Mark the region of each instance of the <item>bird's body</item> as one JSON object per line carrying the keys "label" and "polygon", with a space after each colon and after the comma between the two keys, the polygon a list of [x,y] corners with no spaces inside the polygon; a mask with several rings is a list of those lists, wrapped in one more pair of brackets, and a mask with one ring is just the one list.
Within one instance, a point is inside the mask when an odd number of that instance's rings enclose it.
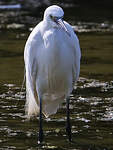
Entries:
{"label": "bird's body", "polygon": [[[79,41],[72,28],[67,22],[63,22],[64,28],[61,28],[56,24],[50,21],[47,14],[51,12],[51,8],[50,10],[46,10],[44,16],[44,20],[37,25],[32,32],[29,37],[26,43],[24,56],[26,72],[26,88],[27,92],[26,96],[27,96],[26,108],[28,115],[29,116],[36,115],[39,113],[40,107],[40,96],[42,100],[42,110],[43,114],[47,117],[52,114],[56,113],[57,110],[59,106],[63,101],[64,99],[68,97],[71,92],[73,88],[73,83],[78,80],[80,69],[80,56],[81,56],[80,52]],[[58,9],[61,8],[57,6],[50,6],[53,8],[52,11],[55,9],[59,11]],[[62,15],[62,10],[60,10],[60,15]],[[58,17],[58,13],[56,10],[56,14]]]}

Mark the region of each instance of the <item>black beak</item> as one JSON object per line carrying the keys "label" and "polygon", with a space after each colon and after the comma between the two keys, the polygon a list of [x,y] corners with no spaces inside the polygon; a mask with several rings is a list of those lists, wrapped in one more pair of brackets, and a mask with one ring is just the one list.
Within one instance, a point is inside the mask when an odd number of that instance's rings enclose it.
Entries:
{"label": "black beak", "polygon": [[57,20],[56,19],[57,24],[68,34],[69,37],[70,35],[70,34],[64,23],[62,19],[61,18]]}

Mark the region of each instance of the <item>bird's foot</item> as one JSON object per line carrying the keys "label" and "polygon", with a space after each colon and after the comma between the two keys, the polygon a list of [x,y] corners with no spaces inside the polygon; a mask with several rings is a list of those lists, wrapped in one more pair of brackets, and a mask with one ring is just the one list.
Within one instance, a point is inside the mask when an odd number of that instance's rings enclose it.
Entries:
{"label": "bird's foot", "polygon": [[72,140],[71,131],[71,127],[69,125],[67,128],[66,126],[66,130],[68,137],[70,143]]}
{"label": "bird's foot", "polygon": [[39,131],[39,135],[38,144],[41,144],[43,141],[43,130],[41,128]]}

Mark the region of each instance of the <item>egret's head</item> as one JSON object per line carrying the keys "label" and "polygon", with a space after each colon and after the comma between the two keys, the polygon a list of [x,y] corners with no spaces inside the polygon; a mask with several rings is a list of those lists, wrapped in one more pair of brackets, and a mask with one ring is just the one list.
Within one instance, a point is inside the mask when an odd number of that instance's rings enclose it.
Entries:
{"label": "egret's head", "polygon": [[63,21],[64,12],[62,8],[56,5],[53,5],[49,7],[45,10],[44,15],[44,20],[47,21],[48,24],[52,27],[62,28],[69,36],[69,33]]}

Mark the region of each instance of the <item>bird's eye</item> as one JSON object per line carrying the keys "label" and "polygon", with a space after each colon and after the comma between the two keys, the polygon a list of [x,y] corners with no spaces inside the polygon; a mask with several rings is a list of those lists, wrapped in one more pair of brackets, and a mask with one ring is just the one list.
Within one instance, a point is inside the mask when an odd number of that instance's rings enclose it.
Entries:
{"label": "bird's eye", "polygon": [[51,15],[50,16],[50,17],[53,21],[54,17]]}
{"label": "bird's eye", "polygon": [[50,15],[50,18],[55,22],[57,22],[58,19],[63,19],[63,16],[59,17],[54,16]]}
{"label": "bird's eye", "polygon": [[50,17],[55,23],[58,19],[58,17],[50,15]]}

